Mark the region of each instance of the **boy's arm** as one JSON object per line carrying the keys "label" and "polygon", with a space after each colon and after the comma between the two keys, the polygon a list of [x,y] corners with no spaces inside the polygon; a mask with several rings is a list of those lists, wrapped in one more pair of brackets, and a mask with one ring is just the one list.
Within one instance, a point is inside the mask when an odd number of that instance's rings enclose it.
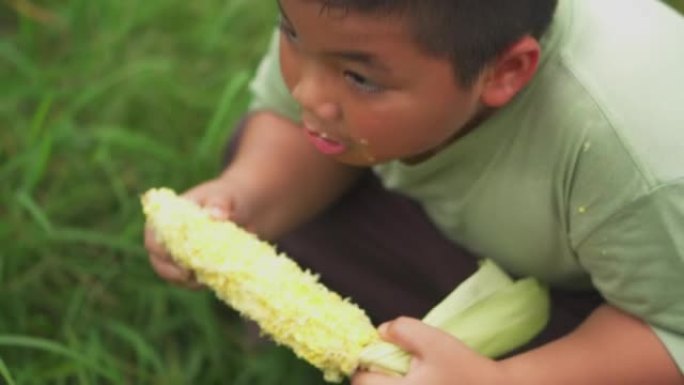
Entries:
{"label": "boy's arm", "polygon": [[578,329],[564,337],[539,348],[510,358],[501,362],[505,369],[511,376],[511,383],[532,385],[541,384],[565,385],[576,384],[626,385],[635,384],[684,384],[684,378],[663,344],[647,324],[609,305],[605,305],[598,308]]}
{"label": "boy's arm", "polygon": [[277,238],[313,216],[345,192],[361,174],[363,169],[341,164],[317,152],[306,139],[301,128],[291,121],[278,115],[267,112],[255,112],[248,119],[234,159],[220,177],[235,189],[235,205],[241,206],[237,210],[243,210],[243,220],[246,226],[265,239]]}
{"label": "boy's arm", "polygon": [[[347,190],[362,172],[362,169],[345,166],[316,152],[299,127],[292,121],[275,114],[266,112],[254,112],[247,120],[239,145],[231,163],[219,177],[204,182],[185,192],[183,196],[202,206],[217,219],[230,219],[267,240],[274,240],[313,216]],[[178,266],[160,243],[151,227],[146,227],[145,232],[145,245],[149,253],[150,263],[159,276],[173,283],[191,288],[200,288],[191,272]]]}

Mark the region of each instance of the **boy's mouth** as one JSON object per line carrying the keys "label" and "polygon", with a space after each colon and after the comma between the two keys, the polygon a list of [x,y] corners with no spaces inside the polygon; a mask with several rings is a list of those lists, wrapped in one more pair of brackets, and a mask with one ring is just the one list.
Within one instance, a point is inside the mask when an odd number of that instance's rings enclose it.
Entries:
{"label": "boy's mouth", "polygon": [[311,128],[308,124],[304,123],[304,126],[307,137],[317,150],[322,153],[326,155],[339,155],[347,150],[347,146],[343,143],[337,140],[333,139],[329,137],[325,134]]}
{"label": "boy's mouth", "polygon": [[306,132],[308,138],[312,143],[317,150],[322,153],[326,155],[337,155],[342,153],[346,151],[347,147],[342,143],[324,136],[325,135],[307,129]]}

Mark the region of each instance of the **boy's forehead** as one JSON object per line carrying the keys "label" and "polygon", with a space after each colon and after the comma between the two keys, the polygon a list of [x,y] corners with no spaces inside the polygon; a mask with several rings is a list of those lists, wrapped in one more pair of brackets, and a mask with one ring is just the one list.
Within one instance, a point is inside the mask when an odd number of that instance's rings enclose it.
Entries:
{"label": "boy's forehead", "polygon": [[365,13],[370,14],[384,15],[400,11],[404,8],[397,5],[402,4],[405,2],[389,1],[366,0],[365,2],[343,0],[300,0],[307,3],[313,3],[321,5],[322,9],[339,11],[341,13],[351,10],[366,10]]}
{"label": "boy's forehead", "polygon": [[334,34],[345,42],[356,43],[369,42],[380,39],[389,39],[399,42],[409,43],[413,41],[412,35],[406,27],[407,23],[402,15],[373,12],[368,13],[329,4],[322,0],[277,0],[282,16],[292,23],[298,33],[305,33],[308,28],[315,26],[319,36],[330,39]]}
{"label": "boy's forehead", "polygon": [[407,78],[416,72],[423,71],[426,64],[435,60],[446,63],[451,69],[451,65],[445,57],[437,57],[425,51],[417,41],[404,15],[396,14],[370,14],[350,9],[343,14],[321,11],[321,0],[279,0],[283,18],[296,35],[299,50],[323,57],[346,60],[366,65],[399,78]]}

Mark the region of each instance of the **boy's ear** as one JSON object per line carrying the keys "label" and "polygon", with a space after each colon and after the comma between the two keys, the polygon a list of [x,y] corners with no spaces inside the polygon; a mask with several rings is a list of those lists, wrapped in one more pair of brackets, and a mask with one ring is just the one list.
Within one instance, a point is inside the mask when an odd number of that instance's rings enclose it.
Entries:
{"label": "boy's ear", "polygon": [[489,107],[497,108],[505,105],[521,90],[522,90],[533,77],[537,70],[539,63],[541,52],[541,48],[537,40],[531,36],[527,35],[516,42],[500,54],[488,67],[483,76],[483,87],[481,97],[482,103]]}

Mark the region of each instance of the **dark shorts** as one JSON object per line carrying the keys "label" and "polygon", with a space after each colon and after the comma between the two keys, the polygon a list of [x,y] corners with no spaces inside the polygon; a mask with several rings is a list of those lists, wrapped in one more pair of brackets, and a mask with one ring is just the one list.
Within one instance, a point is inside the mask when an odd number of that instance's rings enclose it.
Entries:
{"label": "dark shorts", "polygon": [[[445,237],[438,231],[419,205],[409,198],[385,189],[375,175],[369,170],[357,184],[338,201],[315,218],[277,241],[277,247],[303,266],[320,275],[320,280],[331,289],[352,300],[365,310],[376,324],[404,315],[420,318],[431,308],[477,269],[477,257]],[[592,310],[602,303],[601,297],[595,292],[581,293],[552,290],[552,318],[544,331],[523,350],[542,344],[566,334],[582,322]],[[226,164],[230,161],[241,131],[239,128],[226,153]]]}

